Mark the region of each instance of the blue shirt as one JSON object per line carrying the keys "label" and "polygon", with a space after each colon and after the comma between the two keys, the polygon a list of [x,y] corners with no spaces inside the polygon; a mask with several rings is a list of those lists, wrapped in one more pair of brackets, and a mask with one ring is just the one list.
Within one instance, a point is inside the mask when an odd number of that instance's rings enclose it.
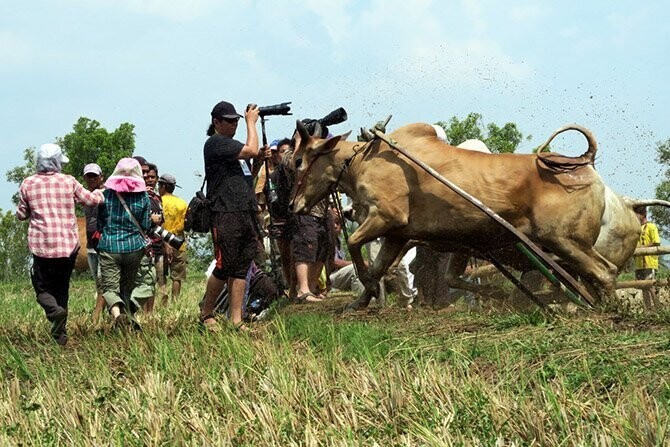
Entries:
{"label": "blue shirt", "polygon": [[[128,253],[136,251],[145,247],[145,240],[114,191],[107,188],[103,193],[106,200],[100,206],[98,212],[98,230],[102,234],[97,248],[101,251],[112,253]],[[121,193],[131,212],[146,234],[151,225],[151,205],[147,192],[139,192],[137,193]]]}

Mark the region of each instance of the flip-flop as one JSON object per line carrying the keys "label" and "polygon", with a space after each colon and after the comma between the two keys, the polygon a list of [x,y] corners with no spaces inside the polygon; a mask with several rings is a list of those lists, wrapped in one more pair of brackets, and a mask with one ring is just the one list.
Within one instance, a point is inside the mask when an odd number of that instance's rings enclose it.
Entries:
{"label": "flip-flop", "polygon": [[201,329],[205,331],[214,332],[218,332],[222,329],[220,325],[215,318],[210,316],[206,318],[199,323]]}
{"label": "flip-flop", "polygon": [[316,303],[321,302],[324,300],[310,292],[306,292],[296,297],[296,303],[300,304],[309,303]]}
{"label": "flip-flop", "polygon": [[234,331],[241,333],[248,334],[252,333],[253,329],[245,324],[243,321],[233,326]]}

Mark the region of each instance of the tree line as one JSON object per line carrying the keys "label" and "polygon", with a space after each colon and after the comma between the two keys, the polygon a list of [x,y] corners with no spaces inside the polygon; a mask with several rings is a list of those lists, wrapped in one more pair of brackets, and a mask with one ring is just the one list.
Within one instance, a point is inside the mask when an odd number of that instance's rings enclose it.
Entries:
{"label": "tree line", "polygon": [[[81,116],[74,125],[72,131],[63,136],[54,139],[71,161],[63,166],[63,172],[81,180],[84,166],[93,161],[100,165],[104,174],[109,176],[119,159],[132,156],[135,148],[135,125],[125,122],[111,132],[101,126],[98,121]],[[501,126],[495,123],[484,124],[482,115],[478,113],[470,113],[462,119],[455,116],[446,121],[440,121],[436,123],[444,129],[448,140],[452,145],[457,145],[468,139],[477,139],[483,141],[493,153],[514,153],[521,142],[531,140],[532,136],[524,136],[515,123],[508,122]],[[0,270],[0,281],[5,281],[15,278],[27,278],[30,256],[27,246],[27,222],[20,222],[14,216],[14,210],[3,212],[0,208],[0,257],[5,265]],[[24,164],[13,168],[6,172],[7,181],[17,184],[17,192],[11,197],[14,204],[18,203],[18,186],[24,179],[35,172],[35,146],[24,149]],[[670,138],[664,142],[657,142],[657,161],[667,168],[664,177],[656,188],[656,198],[670,201]],[[207,265],[210,256],[206,239],[198,238],[189,245],[189,255],[196,265]],[[652,218],[658,225],[660,231],[666,237],[670,236],[670,210],[659,207],[653,210]]]}

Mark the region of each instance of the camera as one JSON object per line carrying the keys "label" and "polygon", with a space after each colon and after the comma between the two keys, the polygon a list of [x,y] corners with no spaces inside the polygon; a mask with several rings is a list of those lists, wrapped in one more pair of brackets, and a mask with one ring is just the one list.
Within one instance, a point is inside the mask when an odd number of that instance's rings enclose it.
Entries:
{"label": "camera", "polygon": [[290,106],[291,102],[283,102],[283,103],[267,106],[259,107],[259,114],[261,117],[275,115],[291,115],[290,110]]}
{"label": "camera", "polygon": [[[344,108],[341,107],[334,110],[322,118],[320,119],[303,119],[302,122],[308,130],[309,134],[317,137],[324,138],[328,135],[328,131],[327,126],[329,126],[341,123],[347,120],[348,116]],[[319,135],[315,135],[316,130],[320,130]]]}
{"label": "camera", "polygon": [[184,239],[179,237],[167,230],[160,226],[152,227],[151,233],[160,237],[174,249],[180,249],[184,242]]}

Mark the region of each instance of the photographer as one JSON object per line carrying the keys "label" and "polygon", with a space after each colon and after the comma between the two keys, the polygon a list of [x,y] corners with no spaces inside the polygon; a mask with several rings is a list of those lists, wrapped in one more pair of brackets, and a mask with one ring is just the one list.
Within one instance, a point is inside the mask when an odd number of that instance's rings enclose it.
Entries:
{"label": "photographer", "polygon": [[258,223],[256,217],[257,205],[254,193],[252,167],[249,161],[259,156],[259,146],[256,126],[259,116],[259,109],[255,104],[251,104],[246,108],[245,121],[247,134],[245,143],[233,139],[241,116],[230,102],[220,101],[211,112],[211,123],[207,132],[208,138],[204,146],[205,173],[207,180],[207,197],[212,203],[212,226],[211,230],[215,252],[216,266],[208,280],[204,301],[201,306],[200,321],[207,329],[216,330],[218,326],[214,314],[217,298],[226,284],[230,295],[230,317],[233,325],[240,330],[248,330],[242,319],[242,309],[247,271],[256,253],[259,242]]}
{"label": "photographer", "polygon": [[[293,183],[293,174],[289,166],[292,153],[290,139],[285,138],[277,142],[276,148],[270,147],[271,153],[270,159],[274,167],[270,173],[270,183],[265,181],[263,191],[268,200],[268,211],[272,214],[271,224],[268,229],[271,239],[275,242],[281,263],[283,282],[288,288],[289,296],[296,297],[295,273],[292,260],[290,243],[292,236],[292,227],[293,215],[289,210],[289,205]],[[270,184],[274,187],[274,197],[269,188]]]}

